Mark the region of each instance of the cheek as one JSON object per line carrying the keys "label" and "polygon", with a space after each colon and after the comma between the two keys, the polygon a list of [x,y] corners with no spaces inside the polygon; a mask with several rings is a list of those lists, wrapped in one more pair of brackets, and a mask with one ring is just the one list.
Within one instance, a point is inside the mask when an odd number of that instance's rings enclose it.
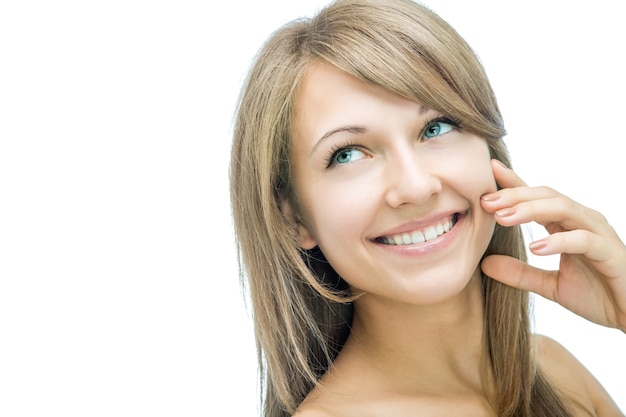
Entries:
{"label": "cheek", "polygon": [[497,186],[491,165],[491,158],[487,144],[485,140],[476,137],[471,141],[452,157],[448,159],[444,169],[450,173],[452,173],[459,183],[459,178],[467,192],[481,196],[486,193],[497,191]]}
{"label": "cheek", "polygon": [[346,184],[339,182],[331,184],[318,184],[306,188],[306,194],[301,195],[301,213],[310,232],[321,245],[326,241],[337,242],[350,238],[354,238],[355,233],[363,230],[376,204],[373,200],[372,193],[364,192],[367,190],[354,183]]}

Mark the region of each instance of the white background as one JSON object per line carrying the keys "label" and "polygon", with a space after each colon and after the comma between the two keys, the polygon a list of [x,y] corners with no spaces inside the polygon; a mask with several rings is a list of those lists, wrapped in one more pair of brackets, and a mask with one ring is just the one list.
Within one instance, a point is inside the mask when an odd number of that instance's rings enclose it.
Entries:
{"label": "white background", "polygon": [[[290,19],[314,12],[323,1],[249,1],[237,2],[116,0],[103,2],[27,1],[0,3],[0,416],[182,416],[257,415],[255,351],[248,313],[239,288],[228,201],[228,171],[231,120],[239,88],[254,53],[273,29]],[[509,144],[516,169],[530,185],[546,184],[605,214],[623,238],[626,234],[624,215],[623,101],[626,92],[623,41],[626,37],[620,2],[608,0],[589,2],[431,0],[427,3],[453,25],[477,51],[489,73],[507,123]],[[592,325],[537,296],[535,329],[562,342],[593,372],[626,411],[626,334]],[[551,266],[555,259],[534,261]]]}

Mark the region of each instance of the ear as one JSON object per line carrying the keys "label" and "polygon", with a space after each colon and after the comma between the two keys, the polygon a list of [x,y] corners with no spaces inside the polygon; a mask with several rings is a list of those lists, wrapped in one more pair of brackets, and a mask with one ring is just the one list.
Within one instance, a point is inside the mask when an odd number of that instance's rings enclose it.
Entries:
{"label": "ear", "polygon": [[298,245],[303,249],[310,250],[317,246],[317,243],[307,228],[296,213],[293,207],[293,204],[287,197],[280,202],[280,208],[287,221],[296,229]]}

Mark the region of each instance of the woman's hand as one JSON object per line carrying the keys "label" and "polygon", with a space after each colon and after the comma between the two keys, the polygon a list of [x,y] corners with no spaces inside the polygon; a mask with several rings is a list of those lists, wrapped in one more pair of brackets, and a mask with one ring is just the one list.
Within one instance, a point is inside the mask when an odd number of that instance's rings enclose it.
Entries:
{"label": "woman's hand", "polygon": [[508,285],[531,291],[556,302],[575,313],[591,321],[605,326],[619,328],[626,333],[626,247],[604,217],[600,213],[581,205],[548,187],[528,187],[513,171],[493,159],[492,165],[495,178],[502,190],[482,196],[481,203],[484,210],[494,214],[497,222],[504,226],[513,226],[534,221],[544,226],[550,235],[529,245],[530,251],[537,255],[547,255],[560,254],[560,266],[558,271],[548,271],[533,267],[516,259],[502,255],[490,255],[483,260],[481,267],[485,274]]}

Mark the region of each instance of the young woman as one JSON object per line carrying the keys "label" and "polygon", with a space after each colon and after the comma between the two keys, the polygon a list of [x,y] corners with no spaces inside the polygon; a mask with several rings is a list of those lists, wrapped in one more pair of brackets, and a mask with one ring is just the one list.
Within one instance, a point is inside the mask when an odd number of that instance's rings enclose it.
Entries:
{"label": "young woman", "polygon": [[[251,295],[263,387],[264,416],[541,416],[622,416],[601,385],[561,346],[547,338],[531,335],[527,291],[534,291],[601,325],[626,330],[626,247],[601,215],[548,188],[530,188],[512,171],[503,138],[505,130],[495,97],[480,63],[463,39],[437,15],[410,0],[336,0],[310,20],[293,21],[273,34],[256,59],[243,90],[237,114],[231,165],[231,196],[242,269]],[[551,273],[528,266],[519,225],[533,220],[545,226],[551,236],[529,244],[529,250],[538,255],[561,254],[560,269]]]}

